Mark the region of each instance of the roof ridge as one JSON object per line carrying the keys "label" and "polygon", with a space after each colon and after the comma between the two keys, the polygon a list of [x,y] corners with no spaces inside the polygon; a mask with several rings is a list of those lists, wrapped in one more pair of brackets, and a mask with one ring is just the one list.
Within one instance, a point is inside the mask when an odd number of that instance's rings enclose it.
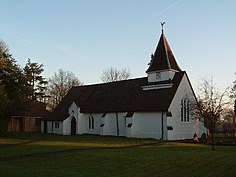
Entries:
{"label": "roof ridge", "polygon": [[164,34],[165,33],[162,33],[164,42],[165,50],[167,58],[167,63],[169,68],[171,69],[171,65],[170,64],[168,51],[167,46],[168,43]]}
{"label": "roof ridge", "polygon": [[141,79],[145,79],[148,77],[146,76],[144,77],[134,78],[130,79],[122,80],[111,82],[100,83],[90,84],[84,85],[74,86],[71,88],[76,88],[87,87],[101,85],[115,84],[116,83],[127,82]]}

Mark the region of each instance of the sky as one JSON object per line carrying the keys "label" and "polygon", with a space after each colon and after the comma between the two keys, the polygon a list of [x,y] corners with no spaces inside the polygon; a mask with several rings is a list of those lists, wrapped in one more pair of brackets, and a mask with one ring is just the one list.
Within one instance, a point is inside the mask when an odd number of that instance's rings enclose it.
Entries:
{"label": "sky", "polygon": [[201,82],[202,79],[212,77],[217,86],[221,89],[231,86],[235,79],[236,65],[236,0],[230,0],[225,1],[219,0],[150,0],[0,0],[0,37],[8,46],[11,53],[22,68],[30,57],[32,62],[37,62],[44,65],[43,77],[49,78],[60,69],[73,72],[84,84],[92,84],[101,82],[100,77],[104,69],[112,66],[118,69],[129,68],[132,78],[143,77],[147,75],[145,72],[147,70],[150,56],[155,50],[161,34],[161,27],[160,22],[165,21],[164,32],[170,46],[180,68],[186,71],[195,90]]}

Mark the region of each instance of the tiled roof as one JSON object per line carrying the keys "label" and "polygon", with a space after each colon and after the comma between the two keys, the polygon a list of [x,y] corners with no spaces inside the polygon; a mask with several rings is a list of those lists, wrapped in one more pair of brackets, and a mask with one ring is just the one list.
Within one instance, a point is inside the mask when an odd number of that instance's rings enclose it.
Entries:
{"label": "tiled roof", "polygon": [[174,85],[170,88],[166,88],[150,90],[143,90],[142,87],[150,85],[147,80],[147,77],[127,80],[108,83],[98,84],[92,85],[88,85],[73,87],[63,99],[53,112],[48,115],[45,119],[48,120],[65,120],[69,116],[68,111],[70,106],[73,102],[80,108],[80,112],[85,113],[97,113],[120,112],[139,112],[162,111],[167,111],[170,105],[178,87],[181,80],[185,72],[177,72],[172,80],[164,81],[150,84],[164,84],[171,83]]}
{"label": "tiled roof", "polygon": [[49,113],[49,112],[46,108],[45,104],[38,102],[31,102],[30,105],[30,110],[25,113],[24,116],[39,117],[44,117],[48,115]]}
{"label": "tiled roof", "polygon": [[47,110],[45,104],[40,102],[35,101],[31,101],[29,104],[29,109],[23,113],[22,113],[18,115],[11,115],[14,117],[25,117],[23,116],[32,117],[40,117],[42,118],[48,116],[50,112]]}
{"label": "tiled roof", "polygon": [[173,54],[169,45],[163,32],[160,38],[155,52],[153,56],[152,60],[148,69],[146,72],[147,73],[154,71],[174,69],[173,70],[181,71],[181,70],[178,65]]}

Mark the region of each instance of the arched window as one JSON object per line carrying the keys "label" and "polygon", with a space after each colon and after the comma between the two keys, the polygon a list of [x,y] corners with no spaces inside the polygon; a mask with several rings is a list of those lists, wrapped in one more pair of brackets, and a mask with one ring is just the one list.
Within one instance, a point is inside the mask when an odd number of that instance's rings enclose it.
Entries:
{"label": "arched window", "polygon": [[94,129],[94,117],[91,115],[89,115],[89,129]]}
{"label": "arched window", "polygon": [[181,122],[189,122],[189,118],[190,110],[189,112],[190,108],[190,102],[188,98],[186,97],[184,97],[181,101]]}

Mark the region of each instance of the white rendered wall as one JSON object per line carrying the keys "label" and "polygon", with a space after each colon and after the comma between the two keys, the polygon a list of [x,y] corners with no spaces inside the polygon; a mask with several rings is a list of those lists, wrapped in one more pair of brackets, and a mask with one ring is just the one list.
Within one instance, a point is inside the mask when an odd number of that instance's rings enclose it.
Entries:
{"label": "white rendered wall", "polygon": [[[131,137],[131,130],[133,126],[133,117],[126,117],[126,137]],[[130,127],[127,126],[130,124],[132,124],[132,126]]]}
{"label": "white rendered wall", "polygon": [[[58,134],[62,134],[63,124],[61,121],[54,121],[52,122],[53,126],[53,132],[51,133]],[[55,127],[56,123],[59,123],[59,128],[57,128]]]}
{"label": "white rendered wall", "polygon": [[[73,102],[68,111],[70,116],[62,122],[59,123],[59,128],[55,128],[54,121],[53,124],[53,131],[52,128],[52,121],[47,121],[47,127],[48,133],[55,133],[60,134],[67,135],[71,134],[71,121],[72,117],[75,117],[77,126],[76,134],[89,134],[110,135],[117,136],[117,124],[116,113],[108,113],[102,118],[103,113],[80,113],[80,109]],[[193,94],[189,84],[186,76],[184,75],[179,87],[169,109],[172,113],[172,117],[166,117],[166,113],[163,113],[163,139],[174,140],[181,139],[192,138],[194,133],[197,133],[199,137],[205,130],[202,123],[191,119],[189,123],[181,122],[181,114],[180,116],[181,107],[180,103],[182,98],[187,96],[191,99],[193,99]],[[135,137],[140,138],[151,138],[160,139],[162,136],[162,112],[135,112],[132,117],[126,117],[127,111],[122,113],[118,113],[119,136]],[[94,129],[89,129],[89,116],[92,115],[94,119]],[[167,126],[172,126],[174,130],[167,130]],[[132,123],[132,127],[127,127],[128,123]],[[41,131],[44,132],[43,127],[45,126],[41,125]],[[103,128],[100,124],[104,124]]]}
{"label": "white rendered wall", "polygon": [[[162,113],[160,112],[146,113],[136,113],[131,117],[125,117],[127,113],[128,112],[124,112],[122,113],[118,113],[119,136],[135,137],[140,138],[151,138],[160,139],[162,136],[162,131],[161,127],[162,125],[161,120]],[[117,136],[117,124],[116,113],[107,113],[104,118],[102,115],[104,114],[98,113],[79,113],[79,130],[81,134],[91,134],[106,135]],[[163,113],[163,129],[164,133],[163,135],[163,139],[167,139],[166,120],[166,115],[167,114]],[[93,116],[94,120],[94,129],[89,129],[89,116]],[[132,127],[127,127],[128,123],[132,123]],[[103,128],[101,125],[104,124]]]}
{"label": "white rendered wall", "polygon": [[172,113],[172,117],[168,117],[167,120],[167,126],[172,126],[174,130],[168,130],[168,140],[169,140],[192,139],[195,132],[196,134],[197,132],[198,136],[201,136],[201,134],[205,129],[204,127],[199,121],[190,116],[190,121],[188,122],[181,122],[181,99],[185,97],[188,97],[190,101],[195,101],[195,99],[191,88],[187,78],[186,75],[184,75],[177,91],[171,104],[168,110]]}
{"label": "white rendered wall", "polygon": [[[72,103],[72,104],[69,109],[69,113],[70,117],[69,117],[63,121],[63,127],[61,130],[64,136],[65,135],[69,135],[71,132],[71,121],[72,117],[76,117],[77,128],[76,133],[79,134],[92,134],[107,135],[111,135],[116,136],[117,134],[117,128],[116,113],[107,113],[105,117],[102,117],[103,113],[80,113],[80,110],[75,103]],[[126,113],[118,113],[119,137],[120,136],[124,136],[126,135],[126,131],[125,118]],[[93,116],[94,120],[94,129],[90,128],[89,130],[89,116]],[[100,124],[104,124],[103,128]]]}
{"label": "white rendered wall", "polygon": [[[160,112],[152,112],[148,113],[140,112],[136,112],[133,116],[133,124],[131,128],[131,137],[144,138],[150,138],[161,139],[162,135],[162,113]],[[167,115],[163,114],[163,129],[164,133],[163,135],[163,139],[166,139],[166,116]]]}
{"label": "white rendered wall", "polygon": [[[79,129],[80,133],[92,134],[107,135],[117,136],[117,122],[116,113],[108,113],[104,116],[106,117],[102,117],[103,113],[80,113],[79,116]],[[126,113],[117,113],[118,118],[119,136],[126,136],[126,128],[125,117]],[[89,116],[93,116],[94,120],[94,129],[89,128]],[[103,124],[104,124],[102,127],[100,126]]]}
{"label": "white rendered wall", "polygon": [[62,125],[63,127],[62,126],[62,130],[61,134],[66,135],[70,135],[71,133],[71,126],[70,121],[71,123],[71,117],[69,117],[63,121]]}
{"label": "white rendered wall", "polygon": [[118,113],[118,118],[119,132],[119,136],[126,136],[126,117],[125,117],[127,113],[126,112],[124,113]]}
{"label": "white rendered wall", "polygon": [[[86,117],[84,117],[86,124],[86,133],[91,134],[100,134],[101,130],[100,131],[100,127],[102,120],[102,116],[101,118],[102,114],[100,113],[95,113],[91,114],[82,114]],[[92,129],[92,126],[89,130],[89,116],[92,116],[94,120],[94,129]]]}
{"label": "white rendered wall", "polygon": [[52,121],[47,121],[47,133],[53,133],[52,130]]}
{"label": "white rendered wall", "polygon": [[[173,136],[174,132],[173,130],[167,130],[167,140],[174,140],[174,136],[173,138],[174,134]],[[171,116],[173,117],[167,117],[167,126],[169,126],[173,128],[173,123],[174,125],[173,118],[174,115]]]}
{"label": "white rendered wall", "polygon": [[76,123],[76,134],[78,134],[79,117],[79,113],[80,111],[76,104],[73,102],[69,108],[68,113],[69,113],[69,117],[63,121],[63,135],[70,135],[71,133],[71,121],[73,117],[75,117]]}
{"label": "white rendered wall", "polygon": [[103,134],[104,132],[104,135],[110,135],[117,136],[117,132],[116,121],[116,117],[115,113],[107,113],[105,119],[105,123],[103,131],[104,130]]}
{"label": "white rendered wall", "polygon": [[89,114],[81,113],[79,113],[78,118],[78,123],[77,121],[78,127],[78,134],[85,134],[87,133],[88,123]]}
{"label": "white rendered wall", "polygon": [[[106,135],[110,135],[117,136],[117,122],[116,113],[107,113],[105,117],[105,123],[103,129],[103,134]],[[118,121],[119,132],[119,136],[126,136],[126,130],[125,117],[126,113],[117,113]]]}
{"label": "white rendered wall", "polygon": [[[101,115],[101,120],[100,131],[100,135],[104,135],[104,129],[105,121],[105,117],[102,117]],[[104,126],[101,126],[102,125]]]}
{"label": "white rendered wall", "polygon": [[[148,73],[148,82],[156,82],[160,81],[167,80],[171,79],[172,80],[175,74],[175,72],[170,70],[168,70],[164,71],[154,72]],[[160,79],[157,78],[156,73],[160,73],[161,76]]]}
{"label": "white rendered wall", "polygon": [[67,111],[69,111],[68,114],[69,112],[70,117],[74,117],[73,116],[76,118],[76,122],[78,117],[79,111],[79,109],[75,103],[73,102],[69,108],[69,110]]}
{"label": "white rendered wall", "polygon": [[[62,134],[62,122],[59,121],[47,121],[47,133]],[[56,122],[60,123],[59,124],[59,128],[56,128],[55,126]]]}

